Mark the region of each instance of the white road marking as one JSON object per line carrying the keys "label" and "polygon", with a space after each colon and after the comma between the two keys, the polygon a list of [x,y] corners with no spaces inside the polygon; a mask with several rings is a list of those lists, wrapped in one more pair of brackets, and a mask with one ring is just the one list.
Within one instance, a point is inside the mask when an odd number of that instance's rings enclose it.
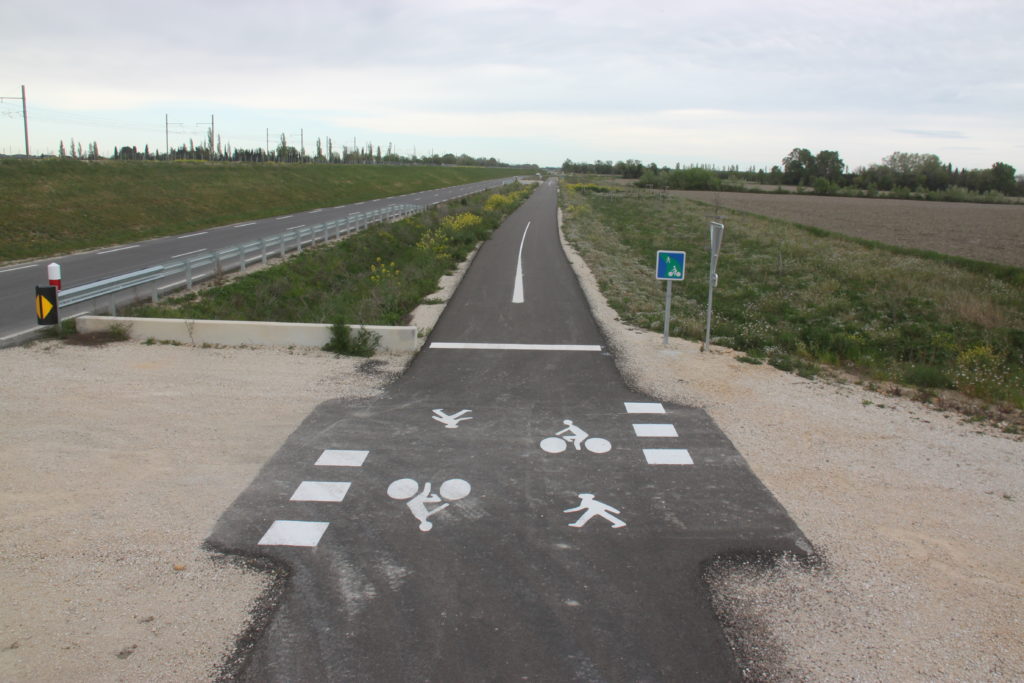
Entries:
{"label": "white road marking", "polygon": [[29,264],[31,265],[26,265],[0,270],[0,273],[4,273],[17,271],[30,268],[37,267],[42,264]]}
{"label": "white road marking", "polygon": [[525,241],[531,222],[528,222],[524,230],[519,249],[514,288],[512,299],[512,303],[524,303],[522,255]]}
{"label": "white road marking", "polygon": [[199,253],[203,251],[205,251],[205,249],[199,249],[195,250],[172,256],[171,258],[178,258],[189,255]]}
{"label": "white road marking", "polygon": [[358,467],[362,466],[370,451],[366,450],[335,450],[329,449],[323,451],[321,455],[315,464],[321,466],[337,466]]}
{"label": "white road marking", "polygon": [[284,216],[276,217],[275,220],[282,220],[293,217],[295,215],[286,215]]}
{"label": "white road marking", "polygon": [[328,526],[327,522],[294,521],[289,520],[275,520],[258,543],[258,545],[274,545],[312,547],[316,547]]}
{"label": "white road marking", "polygon": [[664,414],[665,412],[664,406],[660,403],[632,402],[624,402],[626,412],[630,414]]}
{"label": "white road marking", "polygon": [[431,342],[430,349],[492,350],[515,350],[538,351],[601,351],[602,347],[598,345],[539,344],[522,344],[472,343],[438,342]]}
{"label": "white road marking", "polygon": [[653,465],[692,465],[693,461],[687,449],[643,449],[643,453],[648,464]]}
{"label": "white road marking", "polygon": [[245,222],[247,223],[242,223],[233,225],[228,227],[245,227],[250,226],[256,224],[255,222]]}
{"label": "white road marking", "polygon": [[677,430],[673,424],[632,424],[637,437],[678,437]]}
{"label": "white road marking", "polygon": [[182,240],[180,239],[185,239],[193,237],[203,235],[208,233],[205,231],[186,235],[178,236],[177,239]]}
{"label": "white road marking", "polygon": [[122,247],[109,250],[103,251],[94,252],[95,255],[103,255],[132,249],[136,248],[141,245],[132,245],[130,246]]}
{"label": "white road marking", "polygon": [[322,211],[323,209],[321,208],[317,208],[319,209],[312,210],[307,213],[318,213]]}
{"label": "white road marking", "polygon": [[350,487],[350,482],[302,481],[290,498],[291,501],[332,502],[342,502]]}

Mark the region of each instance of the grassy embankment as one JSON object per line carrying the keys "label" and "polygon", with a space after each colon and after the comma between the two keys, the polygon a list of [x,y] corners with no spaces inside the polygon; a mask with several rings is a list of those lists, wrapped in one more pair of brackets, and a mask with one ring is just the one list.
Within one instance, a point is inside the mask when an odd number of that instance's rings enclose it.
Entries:
{"label": "grassy embankment", "polygon": [[340,242],[305,250],[281,263],[250,274],[225,285],[171,297],[160,304],[135,306],[129,314],[133,316],[319,323],[400,324],[422,300],[436,290],[439,278],[459,265],[479,242],[486,239],[508,214],[526,199],[531,190],[513,183],[495,191],[474,195],[395,223],[374,226]]}
{"label": "grassy embankment", "polygon": [[[745,352],[750,362],[765,362],[807,376],[819,372],[819,364],[841,368],[873,381],[890,381],[919,388],[924,399],[941,389],[953,389],[986,402],[1024,408],[1024,270],[883,245],[747,213],[726,210],[726,230],[718,268],[721,283],[715,291],[712,342]],[[674,287],[671,335],[694,340],[704,339],[709,263],[708,206],[679,197],[643,195],[636,192],[598,192],[579,186],[562,193],[566,236],[590,265],[606,298],[626,323],[658,331],[663,325],[664,289],[654,278],[654,259],[659,248],[687,251],[687,279]]]}
{"label": "grassy embankment", "polygon": [[515,169],[497,168],[409,166],[351,166],[312,164],[248,164],[193,162],[86,162],[71,160],[8,160],[0,160],[0,261],[48,256],[180,233],[240,221],[512,175]]}

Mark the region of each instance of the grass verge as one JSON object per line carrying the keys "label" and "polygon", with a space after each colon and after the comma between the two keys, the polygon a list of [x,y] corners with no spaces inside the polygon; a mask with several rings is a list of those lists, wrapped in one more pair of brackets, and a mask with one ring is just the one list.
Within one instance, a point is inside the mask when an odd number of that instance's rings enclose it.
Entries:
{"label": "grass verge", "polygon": [[[839,368],[874,381],[890,381],[919,388],[924,394],[950,388],[986,402],[1024,410],[1024,270],[891,247],[768,218],[726,210],[726,231],[718,267],[721,282],[715,291],[712,342],[747,353],[747,358],[810,377],[823,365]],[[664,289],[654,278],[654,258],[658,249],[679,249],[687,252],[687,280],[674,288],[671,334],[693,340],[704,339],[709,263],[708,207],[679,197],[642,195],[635,192],[583,192],[567,187],[562,194],[566,237],[589,263],[607,300],[625,322],[656,331],[663,326]]]}
{"label": "grass verge", "polygon": [[512,168],[405,166],[357,166],[314,164],[259,164],[191,162],[144,162],[0,159],[0,261],[47,256],[185,232],[238,221],[271,216],[513,175]]}

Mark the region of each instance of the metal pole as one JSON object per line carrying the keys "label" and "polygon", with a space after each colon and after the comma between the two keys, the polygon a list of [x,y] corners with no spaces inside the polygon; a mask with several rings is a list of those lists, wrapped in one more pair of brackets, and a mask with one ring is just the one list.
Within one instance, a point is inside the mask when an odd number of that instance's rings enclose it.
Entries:
{"label": "metal pole", "polygon": [[665,308],[664,319],[663,345],[668,346],[670,315],[672,289],[672,280],[666,280],[666,287]]}
{"label": "metal pole", "polygon": [[709,279],[709,286],[707,312],[706,329],[704,343],[701,350],[704,351],[709,350],[710,331],[711,325],[712,309],[713,291],[714,287],[715,271],[714,257],[712,257],[711,273]]}
{"label": "metal pole", "polygon": [[27,116],[27,104],[25,86],[21,86],[23,109],[24,132],[25,142],[25,152],[26,156],[30,156],[29,145],[29,138]]}
{"label": "metal pole", "polygon": [[717,264],[724,228],[723,223],[713,222],[710,225],[711,242],[710,267],[708,289],[708,300],[706,326],[705,336],[701,351],[710,351],[710,334],[712,314],[713,296],[714,289],[717,285]]}

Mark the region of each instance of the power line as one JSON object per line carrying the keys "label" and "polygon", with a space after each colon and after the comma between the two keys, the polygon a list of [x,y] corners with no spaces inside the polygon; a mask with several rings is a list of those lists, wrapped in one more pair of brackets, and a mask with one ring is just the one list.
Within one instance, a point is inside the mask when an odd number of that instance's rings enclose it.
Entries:
{"label": "power line", "polygon": [[15,96],[7,97],[0,97],[0,102],[4,99],[20,99],[22,103],[22,114],[24,122],[25,154],[26,156],[30,156],[27,111],[27,103],[25,86],[21,85],[21,98]]}

